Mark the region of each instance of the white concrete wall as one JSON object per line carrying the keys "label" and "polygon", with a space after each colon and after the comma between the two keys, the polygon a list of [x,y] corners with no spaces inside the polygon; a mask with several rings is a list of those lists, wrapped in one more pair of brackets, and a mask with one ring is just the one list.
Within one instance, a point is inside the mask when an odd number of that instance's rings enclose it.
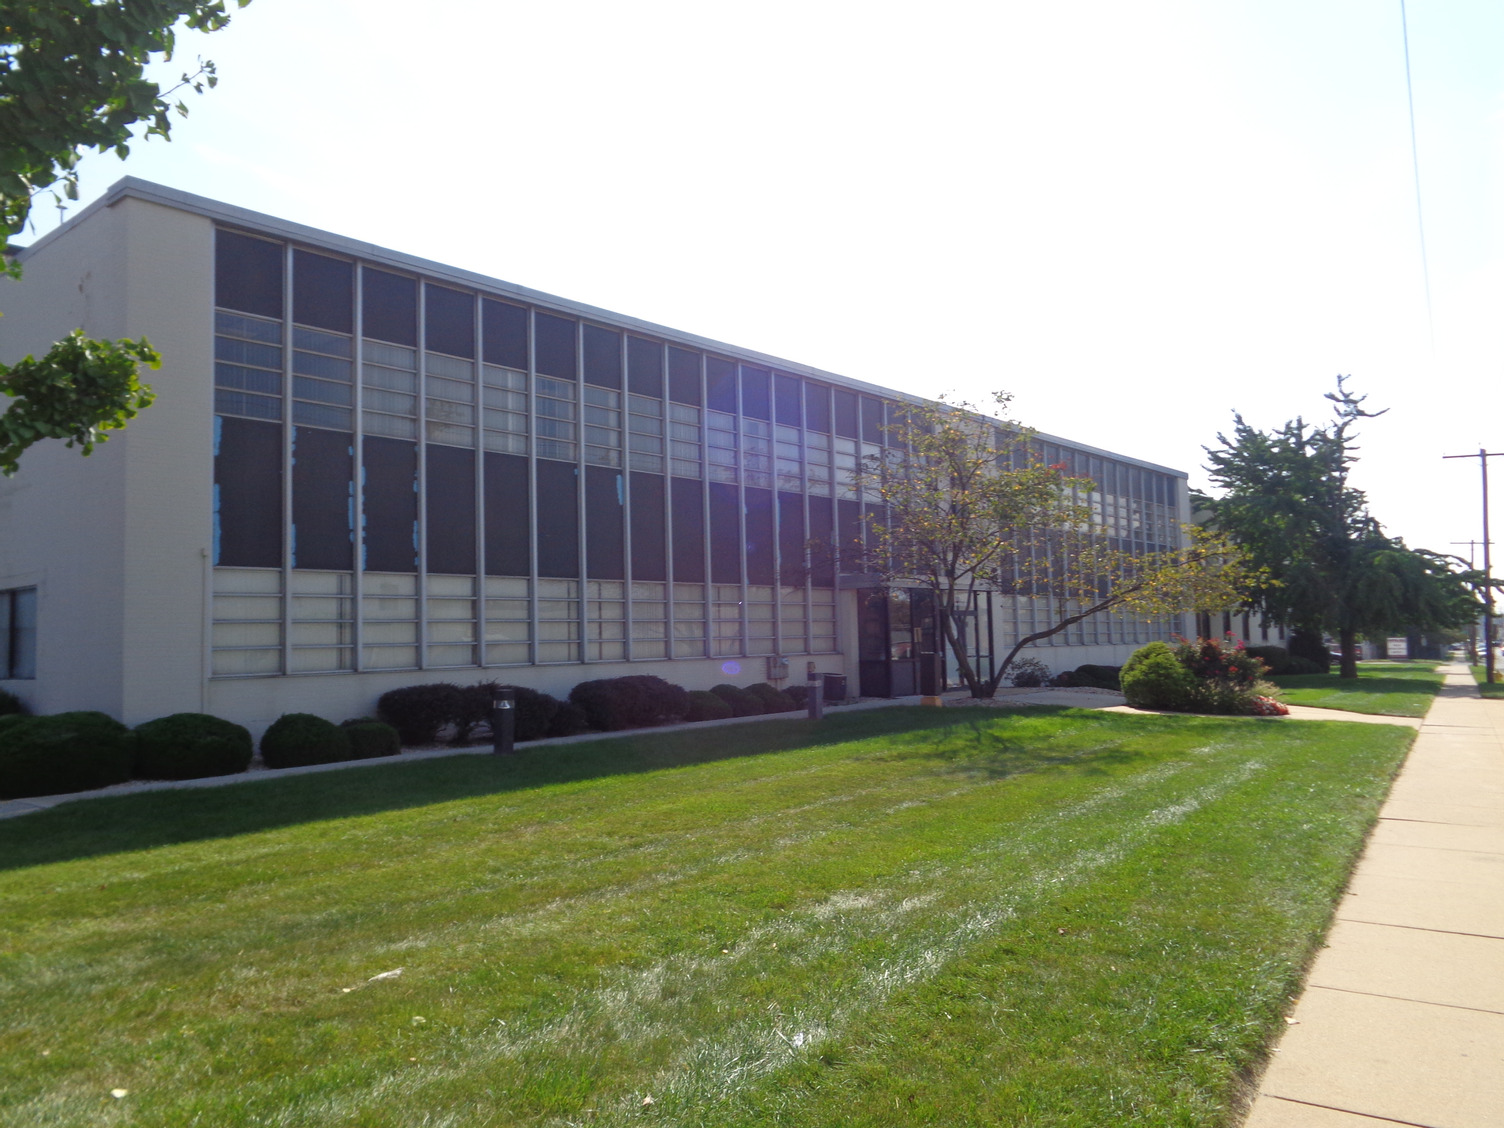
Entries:
{"label": "white concrete wall", "polygon": [[129,198],[86,213],[23,258],[24,278],[0,286],[0,358],[8,362],[43,351],[74,327],[95,338],[147,337],[164,357],[162,369],[142,372],[157,394],[156,402],[87,458],[53,440],[28,450],[16,478],[0,481],[0,589],[36,584],[38,591],[38,677],[4,684],[38,712],[97,708],[132,725],[170,712],[201,708],[204,559],[212,512],[212,224],[202,217]]}
{"label": "white concrete wall", "polygon": [[[37,679],[0,683],[37,711],[97,709],[118,717],[124,711],[123,647],[125,590],[120,566],[126,523],[127,440],[119,433],[87,458],[51,439],[27,450],[16,477],[0,480],[0,588],[36,585],[38,592]],[[55,340],[80,327],[93,337],[117,338],[126,334],[123,244],[124,212],[98,208],[46,242],[36,253],[23,257],[24,278],[0,283],[0,359],[8,363],[45,353]]]}

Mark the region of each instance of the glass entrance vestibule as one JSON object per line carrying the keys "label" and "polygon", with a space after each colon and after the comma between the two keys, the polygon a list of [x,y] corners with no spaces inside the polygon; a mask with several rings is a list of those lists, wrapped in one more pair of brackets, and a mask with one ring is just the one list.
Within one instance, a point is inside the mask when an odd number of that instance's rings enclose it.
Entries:
{"label": "glass entrance vestibule", "polygon": [[[898,697],[916,694],[935,695],[958,684],[960,680],[937,625],[935,593],[925,588],[876,587],[858,589],[859,692],[862,697]],[[973,593],[966,606],[956,609],[956,626],[967,644],[968,658],[984,677],[992,675],[992,612],[990,600],[978,600]]]}

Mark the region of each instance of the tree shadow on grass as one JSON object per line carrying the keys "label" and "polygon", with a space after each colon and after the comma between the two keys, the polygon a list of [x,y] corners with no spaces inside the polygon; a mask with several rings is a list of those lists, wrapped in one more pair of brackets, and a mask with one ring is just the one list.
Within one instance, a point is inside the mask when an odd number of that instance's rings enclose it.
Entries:
{"label": "tree shadow on grass", "polygon": [[1440,684],[1421,678],[1387,677],[1361,677],[1356,680],[1343,680],[1334,675],[1318,675],[1277,676],[1270,680],[1282,689],[1303,690],[1327,690],[1334,694],[1349,693],[1378,695],[1394,693],[1436,695],[1443,688]]}
{"label": "tree shadow on grass", "polygon": [[233,836],[320,821],[362,816],[470,798],[831,745],[891,735],[903,740],[911,734],[949,730],[955,723],[952,710],[900,707],[829,715],[822,722],[800,720],[667,730],[650,730],[570,744],[525,746],[511,757],[467,754],[417,761],[392,760],[348,770],[272,778],[245,777],[225,786],[168,790],[90,798],[0,822],[0,871],[129,851]]}

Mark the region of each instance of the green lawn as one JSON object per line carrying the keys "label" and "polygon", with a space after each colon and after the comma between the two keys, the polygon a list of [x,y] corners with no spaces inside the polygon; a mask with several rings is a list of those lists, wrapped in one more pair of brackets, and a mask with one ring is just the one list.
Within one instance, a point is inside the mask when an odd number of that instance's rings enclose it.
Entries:
{"label": "green lawn", "polygon": [[1444,681],[1435,661],[1375,661],[1359,663],[1357,682],[1343,680],[1336,673],[1277,677],[1270,679],[1280,689],[1279,698],[1289,704],[1344,710],[1361,713],[1423,718]]}
{"label": "green lawn", "polygon": [[1011,712],[906,708],[541,748],[508,759],[462,757],[223,787],[92,800],[0,823],[0,1125],[334,1126],[1000,1124],[1015,1126],[1232,1126],[1413,732],[1402,727],[1038,709]]}
{"label": "green lawn", "polygon": [[[1475,665],[1470,668],[1475,681],[1478,684],[1480,695],[1486,698],[1504,697],[1504,681],[1497,681],[1491,685],[1486,682],[1486,667],[1482,665]],[[1504,676],[1504,671],[1500,671],[1496,666],[1496,675]]]}

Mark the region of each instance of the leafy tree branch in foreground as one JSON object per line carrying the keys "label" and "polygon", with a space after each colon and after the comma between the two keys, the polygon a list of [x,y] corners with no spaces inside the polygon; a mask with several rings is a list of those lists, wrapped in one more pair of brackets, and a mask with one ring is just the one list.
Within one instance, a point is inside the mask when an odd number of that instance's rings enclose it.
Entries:
{"label": "leafy tree branch in foreground", "polygon": [[[172,96],[187,87],[199,92],[216,82],[214,63],[203,60],[168,91],[145,77],[145,67],[157,57],[172,59],[177,26],[210,33],[229,22],[229,0],[49,0],[45,3],[8,2],[0,3],[0,224],[8,240],[24,231],[37,195],[51,189],[56,200],[77,199],[77,162],[83,150],[110,151],[127,156],[133,127],[145,121],[144,135],[170,138],[171,114],[187,115],[187,106]],[[16,397],[0,421],[0,473],[14,474],[22,451],[45,438],[63,438],[87,455],[108,429],[121,427],[152,400],[150,391],[138,382],[135,364],[157,362],[147,342],[90,342],[75,333],[38,361],[30,358],[12,370],[0,366],[0,394]],[[20,267],[7,256],[5,274],[18,279]]]}
{"label": "leafy tree branch in foreground", "polygon": [[[1239,555],[1224,536],[1188,528],[1186,544],[1145,552],[1124,548],[1093,518],[1091,496],[1096,484],[1041,461],[1030,432],[1007,418],[988,418],[974,405],[941,401],[905,407],[903,420],[891,426],[889,455],[867,459],[858,474],[857,489],[886,509],[886,521],[871,521],[869,570],[891,580],[933,591],[943,633],[960,675],[975,698],[992,697],[1019,652],[1097,614],[1116,610],[1154,618],[1187,610],[1220,609],[1237,603],[1247,582]],[[990,677],[984,678],[967,653],[957,613],[975,590],[1027,596],[1046,609],[1050,625],[1018,639]],[[997,393],[998,411],[1006,411],[1012,397]]]}

